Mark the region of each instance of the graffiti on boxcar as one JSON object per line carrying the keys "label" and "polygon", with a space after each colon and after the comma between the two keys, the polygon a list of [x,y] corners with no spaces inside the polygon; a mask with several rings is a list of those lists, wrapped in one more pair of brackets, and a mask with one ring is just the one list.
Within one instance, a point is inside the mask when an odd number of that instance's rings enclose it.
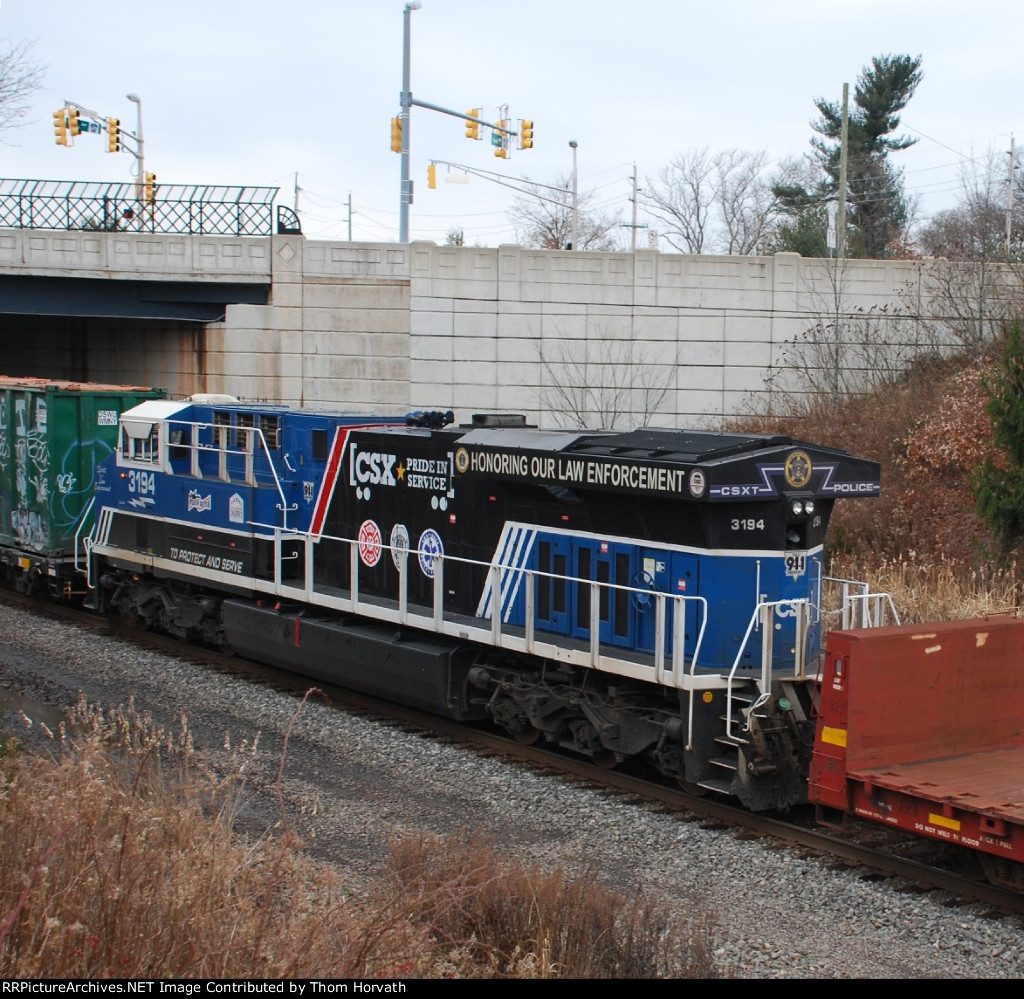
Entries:
{"label": "graffiti on boxcar", "polygon": [[[14,434],[15,487],[17,495],[17,508],[11,511],[11,524],[13,533],[26,548],[40,551],[46,547],[46,526],[38,510],[49,500],[50,488],[47,474],[49,467],[49,448],[47,438],[47,407],[45,399],[36,397],[34,419],[30,415],[28,398],[17,398],[14,402],[15,427]],[[30,487],[35,491],[35,505],[30,500]]]}
{"label": "graffiti on boxcar", "polygon": [[11,453],[11,449],[8,434],[8,415],[6,406],[0,405],[0,470],[6,470],[10,461]]}
{"label": "graffiti on boxcar", "polygon": [[55,491],[52,495],[50,503],[50,513],[55,536],[72,537],[88,510],[88,502],[92,495],[96,477],[96,468],[114,451],[108,443],[100,439],[72,443],[61,459],[60,470],[54,477]]}

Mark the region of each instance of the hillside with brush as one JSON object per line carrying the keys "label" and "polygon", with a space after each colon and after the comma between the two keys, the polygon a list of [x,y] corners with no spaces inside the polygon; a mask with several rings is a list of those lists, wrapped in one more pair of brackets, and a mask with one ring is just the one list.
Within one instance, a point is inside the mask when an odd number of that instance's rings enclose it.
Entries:
{"label": "hillside with brush", "polygon": [[995,344],[983,354],[923,358],[896,379],[866,394],[813,402],[784,417],[749,416],[734,422],[735,429],[775,432],[839,448],[881,462],[882,496],[874,501],[837,502],[825,555],[831,573],[869,579],[875,588],[891,591],[905,620],[948,618],[997,611],[1015,611],[1024,597],[1017,582],[1016,559],[1020,544],[1004,544],[979,511],[975,485],[977,471],[987,459],[1000,468],[1008,463],[988,413],[989,386],[995,385],[1006,372],[1005,344]]}

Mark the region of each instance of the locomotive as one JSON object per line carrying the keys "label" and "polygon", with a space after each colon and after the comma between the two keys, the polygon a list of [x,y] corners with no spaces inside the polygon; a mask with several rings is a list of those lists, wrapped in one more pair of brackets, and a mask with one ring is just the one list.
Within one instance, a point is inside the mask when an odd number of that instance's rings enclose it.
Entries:
{"label": "locomotive", "polygon": [[[1024,621],[1009,617],[880,628],[887,597],[823,575],[822,545],[835,499],[878,495],[878,465],[782,436],[648,429],[625,432],[542,431],[516,416],[481,416],[457,427],[450,412],[381,417],[244,404],[222,395],[168,401],[160,390],[0,377],[0,564],[16,587],[65,599],[84,592],[88,607],[123,612],[185,639],[198,638],[259,660],[458,719],[495,721],[524,742],[545,739],[608,765],[641,759],[691,790],[728,794],[753,809],[784,808],[809,799],[821,824],[842,827],[851,814],[953,845],[990,880],[1024,890]],[[842,616],[823,628],[827,588],[839,591]]]}
{"label": "locomotive", "polygon": [[95,521],[87,541],[89,603],[98,610],[116,609],[185,638],[197,637],[252,658],[462,720],[492,720],[526,743],[544,739],[609,765],[640,758],[686,787],[731,795],[752,809],[785,808],[804,800],[814,736],[814,688],[822,632],[823,542],[835,499],[877,496],[879,464],[782,436],[647,428],[626,432],[541,430],[516,415],[478,416],[457,426],[452,413],[419,413],[400,419],[239,403],[227,397],[195,396],[183,401],[146,400],[122,414],[117,448],[95,471]]}

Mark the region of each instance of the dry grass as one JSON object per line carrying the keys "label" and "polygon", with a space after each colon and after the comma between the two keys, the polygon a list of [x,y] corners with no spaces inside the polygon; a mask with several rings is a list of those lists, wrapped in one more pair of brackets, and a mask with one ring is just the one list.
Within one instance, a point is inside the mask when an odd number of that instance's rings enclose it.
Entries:
{"label": "dry grass", "polygon": [[847,578],[863,579],[870,584],[872,591],[889,592],[903,623],[959,619],[996,614],[1018,614],[1024,581],[1018,576],[1016,563],[979,565],[944,559],[920,561],[912,550],[909,556],[886,560],[843,560],[834,563],[834,574]]}
{"label": "dry grass", "polygon": [[8,751],[0,763],[0,978],[91,978],[406,977],[594,977],[712,973],[707,928],[702,921],[689,924],[643,900],[626,900],[589,878],[506,868],[488,845],[472,839],[396,843],[389,871],[356,894],[344,891],[340,871],[308,859],[290,834],[246,845],[233,836],[232,817],[253,747],[237,747],[227,778],[206,767],[194,749],[185,720],[165,731],[130,706],[104,713],[83,703],[55,739],[53,757]]}
{"label": "dry grass", "polygon": [[712,977],[715,971],[709,948],[711,928],[705,916],[681,920],[676,912],[642,897],[629,900],[599,884],[590,872],[571,879],[564,872],[544,873],[539,868],[509,869],[486,842],[469,836],[460,843],[426,839],[402,841],[392,849],[391,869],[397,893],[413,908],[416,922],[429,927],[434,943],[445,947],[460,940],[455,952],[498,977],[570,978]]}

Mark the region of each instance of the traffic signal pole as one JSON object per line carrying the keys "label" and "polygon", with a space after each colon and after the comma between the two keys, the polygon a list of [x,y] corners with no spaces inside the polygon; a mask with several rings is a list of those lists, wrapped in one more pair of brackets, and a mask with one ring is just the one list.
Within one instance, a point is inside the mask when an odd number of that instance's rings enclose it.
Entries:
{"label": "traffic signal pole", "polygon": [[391,121],[391,149],[401,155],[400,183],[399,243],[409,242],[409,207],[413,201],[413,184],[410,174],[410,137],[411,107],[416,106],[468,121],[466,137],[479,139],[479,125],[492,130],[492,144],[496,147],[495,156],[507,158],[510,138],[520,137],[520,149],[533,148],[533,120],[522,120],[522,133],[508,127],[509,122],[506,118],[494,123],[479,118],[479,109],[471,109],[464,113],[413,98],[411,90],[411,13],[421,8],[421,0],[408,0],[403,10],[403,73],[399,115]]}
{"label": "traffic signal pole", "polygon": [[412,104],[411,83],[411,12],[421,7],[419,0],[410,0],[404,6],[403,29],[403,74],[402,91],[400,95],[401,159],[400,203],[400,223],[399,242],[405,243],[409,242],[409,208],[413,199],[412,181],[410,175],[410,109]]}

